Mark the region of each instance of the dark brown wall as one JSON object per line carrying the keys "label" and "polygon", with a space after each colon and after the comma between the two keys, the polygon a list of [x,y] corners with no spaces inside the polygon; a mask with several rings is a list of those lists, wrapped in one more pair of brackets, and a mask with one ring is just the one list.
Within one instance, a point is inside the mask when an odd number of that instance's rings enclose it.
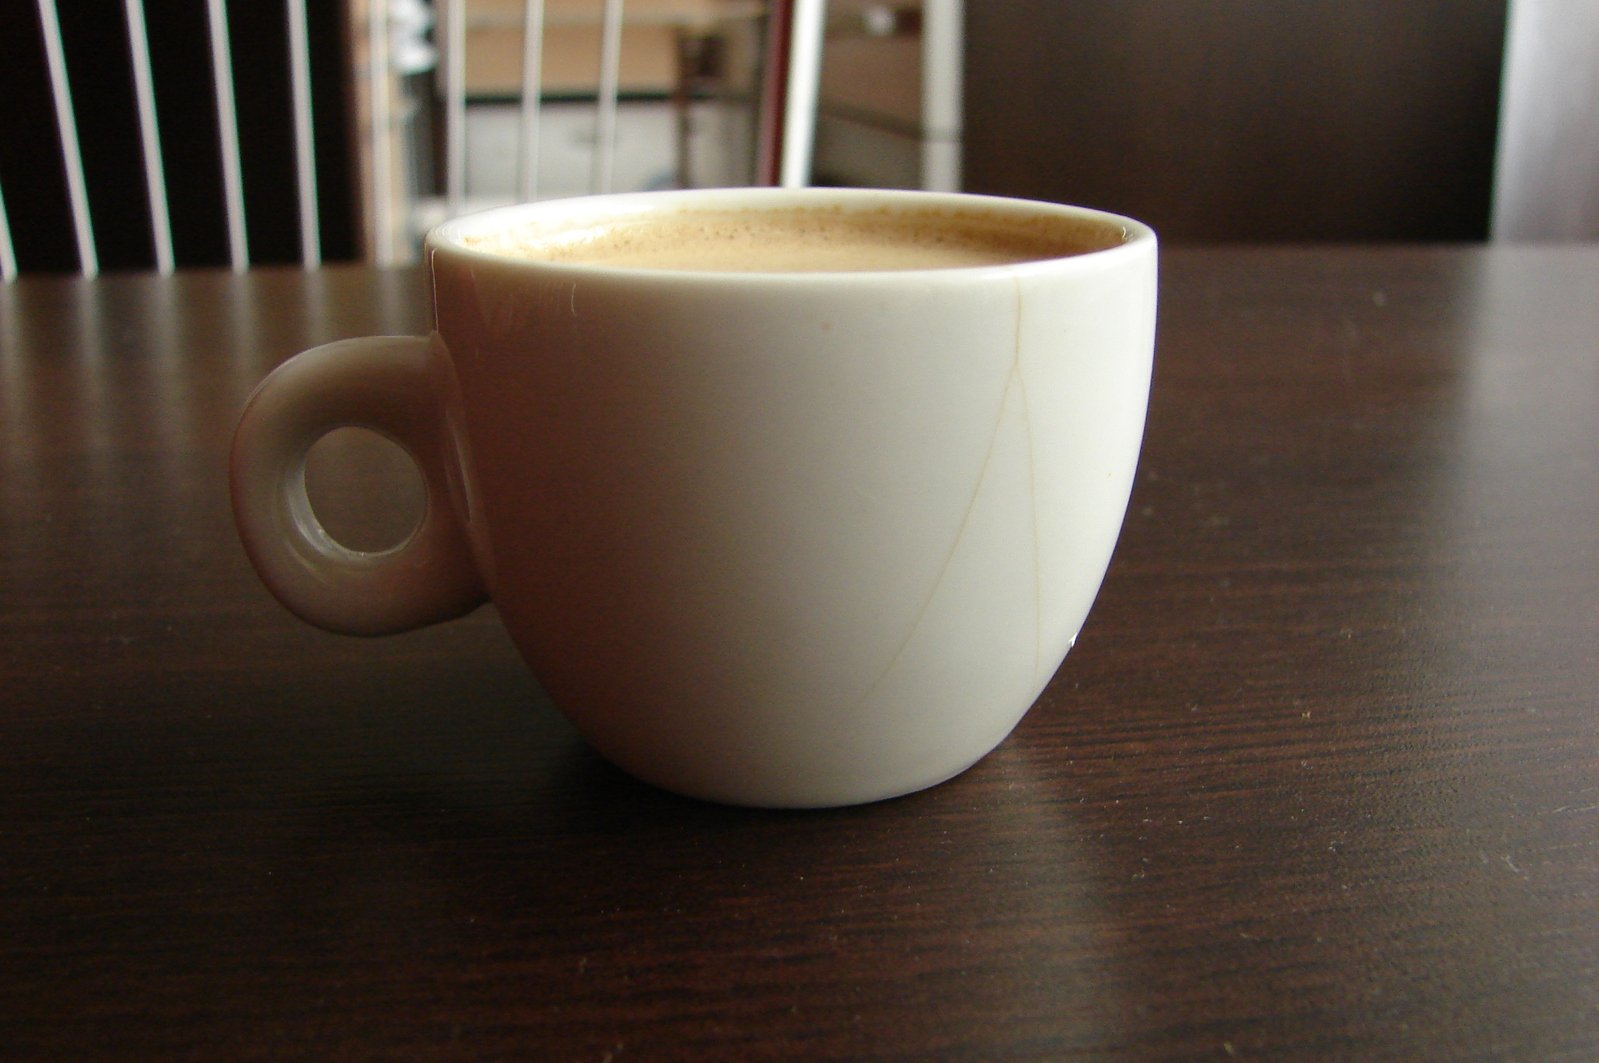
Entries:
{"label": "dark brown wall", "polygon": [[1152,223],[1167,241],[1479,239],[1487,236],[1506,12],[1506,0],[968,0],[967,21],[965,185],[971,190],[1082,203],[1132,214]]}

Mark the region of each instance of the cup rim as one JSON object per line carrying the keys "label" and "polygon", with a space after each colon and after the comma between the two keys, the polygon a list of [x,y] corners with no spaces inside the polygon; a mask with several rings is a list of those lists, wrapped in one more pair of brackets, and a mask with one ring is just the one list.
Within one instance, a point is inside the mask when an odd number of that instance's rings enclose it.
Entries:
{"label": "cup rim", "polygon": [[[1153,251],[1158,239],[1153,229],[1143,222],[1105,210],[1047,201],[974,193],[895,189],[818,187],[793,188],[741,187],[666,190],[568,197],[497,206],[458,216],[434,226],[423,241],[426,261],[438,253],[504,269],[589,277],[619,277],[776,284],[846,279],[867,285],[879,279],[917,277],[932,283],[948,277],[968,280],[979,275],[1014,275],[1098,269],[1124,257]],[[599,263],[526,258],[470,247],[463,238],[547,215],[556,218],[618,219],[672,207],[723,210],[778,208],[824,208],[965,213],[980,211],[1003,219],[1050,218],[1098,224],[1120,232],[1119,242],[1065,255],[998,264],[852,271],[722,271],[633,267]]]}

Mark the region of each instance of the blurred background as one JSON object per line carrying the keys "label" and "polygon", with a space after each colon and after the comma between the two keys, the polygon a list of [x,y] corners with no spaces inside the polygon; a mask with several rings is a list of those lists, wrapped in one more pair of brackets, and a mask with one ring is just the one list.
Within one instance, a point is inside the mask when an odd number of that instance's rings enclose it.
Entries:
{"label": "blurred background", "polygon": [[[955,189],[1074,202],[1132,214],[1153,224],[1167,242],[1599,240],[1599,1],[1583,0],[829,0],[812,174],[814,183]],[[428,0],[383,0],[382,77],[374,78],[370,0],[302,0],[307,18],[322,259],[370,258],[384,233],[405,256],[445,209],[440,13]],[[758,0],[626,0],[612,189],[749,184],[769,5]],[[59,25],[102,269],[147,267],[152,257],[125,6],[105,0],[58,0]],[[227,263],[216,115],[204,0],[143,0],[163,159],[174,202],[173,243],[184,266]],[[17,260],[23,270],[77,269],[39,1],[5,0],[0,13],[0,181]],[[224,15],[232,60],[251,259],[257,263],[301,260],[288,63],[288,0],[211,1]],[[466,206],[515,199],[524,0],[464,0]],[[589,190],[595,138],[600,0],[547,0],[537,196],[573,195]],[[388,188],[405,209],[378,217],[374,188]],[[377,151],[369,133],[376,104],[387,142]]]}

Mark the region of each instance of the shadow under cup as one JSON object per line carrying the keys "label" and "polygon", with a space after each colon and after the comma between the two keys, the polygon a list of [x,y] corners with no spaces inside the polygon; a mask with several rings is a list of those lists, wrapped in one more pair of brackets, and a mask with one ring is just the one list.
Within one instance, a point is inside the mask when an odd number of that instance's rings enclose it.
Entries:
{"label": "shadow under cup", "polygon": [[[488,597],[551,698],[601,754],[639,778],[690,796],[741,804],[793,807],[861,803],[917,790],[956,775],[1004,740],[1060,665],[1090,608],[1119,532],[1141,440],[1154,341],[1155,236],[1139,222],[1077,208],[964,195],[833,190],[723,190],[549,201],[446,222],[428,238],[437,332],[402,349],[409,377],[364,366],[360,391],[407,392],[405,415],[378,426],[412,452],[430,484],[429,514],[415,538],[369,565],[424,585],[434,604],[365,617],[361,630],[377,633],[444,619]],[[336,604],[306,607],[263,560],[271,537],[240,526],[267,584],[302,617],[341,630]],[[283,407],[320,406],[324,423],[354,416],[309,379]],[[235,497],[255,471],[235,453]],[[247,411],[239,438],[263,434]]]}

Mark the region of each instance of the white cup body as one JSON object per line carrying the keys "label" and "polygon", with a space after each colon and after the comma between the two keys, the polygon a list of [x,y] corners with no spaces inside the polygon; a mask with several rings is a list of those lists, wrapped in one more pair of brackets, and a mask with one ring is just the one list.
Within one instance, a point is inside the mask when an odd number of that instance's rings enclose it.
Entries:
{"label": "white cup body", "polygon": [[[1075,641],[1110,560],[1132,483],[1147,406],[1155,323],[1155,236],[1137,222],[1061,206],[925,193],[738,190],[547,202],[456,220],[430,236],[439,384],[458,468],[451,491],[482,580],[519,648],[555,703],[603,755],[640,778],[691,796],[751,805],[820,806],[876,800],[926,787],[960,772],[998,745],[1030,707]],[[716,274],[614,269],[510,259],[467,249],[464,236],[513,224],[709,206],[748,209],[811,203],[844,208],[993,211],[1046,220],[1068,216],[1121,229],[1123,240],[1106,251],[999,267],[857,274]]]}

